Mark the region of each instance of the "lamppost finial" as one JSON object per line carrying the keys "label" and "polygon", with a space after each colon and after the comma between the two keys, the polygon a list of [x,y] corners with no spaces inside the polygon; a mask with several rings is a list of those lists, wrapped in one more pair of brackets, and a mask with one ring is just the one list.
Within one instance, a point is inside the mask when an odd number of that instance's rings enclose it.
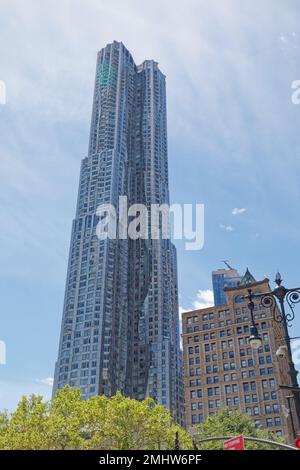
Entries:
{"label": "lamppost finial", "polygon": [[282,278],[280,273],[278,272],[277,271],[275,278],[275,283],[276,283],[279,288],[282,282]]}

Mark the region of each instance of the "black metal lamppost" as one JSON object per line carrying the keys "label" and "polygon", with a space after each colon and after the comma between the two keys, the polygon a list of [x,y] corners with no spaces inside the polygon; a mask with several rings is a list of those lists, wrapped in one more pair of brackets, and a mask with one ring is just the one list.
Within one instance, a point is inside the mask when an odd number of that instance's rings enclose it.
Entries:
{"label": "black metal lamppost", "polygon": [[[298,372],[295,368],[292,357],[291,344],[291,338],[288,329],[295,317],[295,313],[294,309],[296,304],[300,302],[300,287],[289,289],[285,288],[282,284],[282,279],[280,273],[276,273],[275,282],[277,286],[273,291],[264,293],[253,293],[251,289],[248,289],[248,295],[244,297],[249,300],[248,307],[251,314],[251,322],[249,343],[251,347],[256,350],[260,348],[262,344],[262,340],[255,325],[254,314],[254,309],[255,305],[253,299],[260,299],[261,306],[271,309],[275,321],[283,325],[285,345],[280,346],[276,353],[279,358],[284,357],[287,353],[288,363],[288,372],[291,378],[292,386],[279,385],[279,388],[290,390],[294,399],[298,420],[298,429],[300,429],[300,398],[299,394],[300,390],[297,379]],[[289,312],[285,308],[285,301],[289,307]],[[278,310],[278,302],[280,307]]]}

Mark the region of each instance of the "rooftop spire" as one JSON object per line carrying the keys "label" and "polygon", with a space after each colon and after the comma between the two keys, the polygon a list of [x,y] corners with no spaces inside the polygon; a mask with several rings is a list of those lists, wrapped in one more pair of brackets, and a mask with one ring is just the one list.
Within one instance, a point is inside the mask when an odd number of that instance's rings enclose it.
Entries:
{"label": "rooftop spire", "polygon": [[257,282],[255,278],[252,275],[247,267],[246,271],[239,284],[239,286],[245,286],[249,284],[255,283]]}

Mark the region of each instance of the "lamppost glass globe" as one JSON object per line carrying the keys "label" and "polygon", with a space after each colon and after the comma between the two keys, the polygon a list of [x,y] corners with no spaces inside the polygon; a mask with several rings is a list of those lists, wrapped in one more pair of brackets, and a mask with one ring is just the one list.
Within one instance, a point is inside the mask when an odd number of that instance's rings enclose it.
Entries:
{"label": "lamppost glass globe", "polygon": [[258,350],[262,345],[262,340],[258,333],[257,327],[256,326],[252,326],[250,330],[251,334],[250,338],[249,339],[250,345],[253,350]]}
{"label": "lamppost glass globe", "polygon": [[261,347],[262,343],[261,338],[250,337],[250,345],[253,350],[257,350]]}

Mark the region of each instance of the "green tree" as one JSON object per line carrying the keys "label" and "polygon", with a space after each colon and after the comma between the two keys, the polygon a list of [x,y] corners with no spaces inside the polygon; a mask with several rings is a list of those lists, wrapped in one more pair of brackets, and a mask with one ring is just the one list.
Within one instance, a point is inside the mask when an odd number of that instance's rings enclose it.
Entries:
{"label": "green tree", "polygon": [[98,396],[82,401],[80,389],[73,389],[67,386],[56,394],[52,401],[44,402],[40,396],[23,397],[15,412],[10,415],[6,413],[0,414],[0,449],[86,449],[127,450],[142,449],[146,450],[165,449],[173,449],[176,431],[179,435],[179,441],[182,449],[193,449],[191,436],[183,429],[174,423],[170,413],[163,407],[157,404],[151,399],[140,401],[124,397],[119,393],[110,399],[104,396]]}
{"label": "green tree", "polygon": [[85,436],[84,430],[85,428],[85,413],[86,407],[81,395],[81,391],[78,389],[73,389],[69,386],[67,386],[63,389],[58,391],[52,402],[49,402],[49,411],[47,419],[46,432],[46,440],[45,445],[47,449],[57,449],[64,450],[69,448],[72,449],[79,449],[84,448]]}
{"label": "green tree", "polygon": [[[284,442],[284,440],[273,434],[260,429],[256,428],[252,420],[240,410],[232,412],[227,408],[222,408],[217,414],[210,416],[198,427],[195,441],[198,442],[202,439],[210,437],[235,436],[243,434],[246,437],[254,437],[263,439],[267,439],[278,442]],[[198,444],[199,449],[212,450],[219,450],[223,449],[223,441],[213,441],[211,442],[205,442],[201,444]],[[248,450],[264,450],[268,449],[274,450],[277,448],[266,444],[262,444],[249,441],[245,443],[245,448]]]}
{"label": "green tree", "polygon": [[182,448],[188,449],[192,449],[192,441],[190,435],[180,427],[175,425],[169,413],[166,409],[149,398],[143,401],[139,401],[123,397],[119,392],[112,399],[108,400],[104,430],[106,449],[120,449],[124,450],[145,449],[149,450],[174,449],[175,435],[177,431],[179,434],[179,438]]}
{"label": "green tree", "polygon": [[19,450],[31,449],[35,450],[40,448],[40,443],[45,441],[45,433],[47,418],[47,410],[48,404],[43,402],[42,396],[33,395],[28,398],[24,396],[19,403],[16,411],[11,416],[6,413],[2,413],[0,421],[1,425],[0,438],[0,445],[2,449],[21,449]]}
{"label": "green tree", "polygon": [[6,438],[9,425],[9,416],[8,412],[5,411],[0,413],[0,449],[3,449],[4,447],[5,438]]}

